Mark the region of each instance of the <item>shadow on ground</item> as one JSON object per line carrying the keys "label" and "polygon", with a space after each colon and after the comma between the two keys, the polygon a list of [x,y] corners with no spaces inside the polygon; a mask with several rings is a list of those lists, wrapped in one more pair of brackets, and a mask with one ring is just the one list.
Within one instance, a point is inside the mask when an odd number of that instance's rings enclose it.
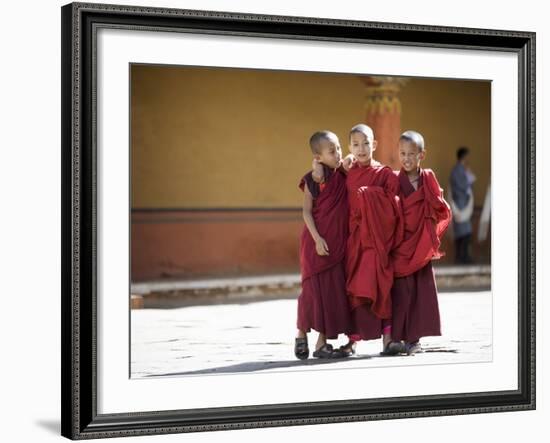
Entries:
{"label": "shadow on ground", "polygon": [[[318,359],[296,360],[272,361],[246,362],[227,366],[203,369],[199,370],[149,375],[144,377],[159,377],[172,376],[195,375],[227,373],[234,373],[253,372],[274,369],[303,367],[325,365],[329,365],[349,361],[366,360],[374,358],[392,358],[376,354],[353,356],[348,359]],[[457,353],[458,351],[454,349],[438,348],[427,348],[421,352],[434,353]]]}
{"label": "shadow on ground", "polygon": [[[336,358],[334,359],[316,359],[298,360],[274,361],[246,362],[228,366],[191,371],[159,374],[146,377],[169,376],[192,375],[220,373],[229,373],[252,372],[264,370],[306,366],[328,365],[337,363],[341,363],[347,359]],[[374,355],[361,355],[363,356],[352,357],[348,359],[353,361],[371,359]]]}

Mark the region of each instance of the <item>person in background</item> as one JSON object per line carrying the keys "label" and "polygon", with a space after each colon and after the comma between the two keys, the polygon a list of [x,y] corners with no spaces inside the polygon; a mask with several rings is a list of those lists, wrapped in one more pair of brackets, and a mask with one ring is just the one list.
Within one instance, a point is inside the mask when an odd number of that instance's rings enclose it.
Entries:
{"label": "person in background", "polygon": [[460,264],[467,264],[473,262],[470,252],[470,246],[472,234],[472,226],[471,219],[473,211],[473,194],[472,185],[476,178],[469,168],[469,149],[464,146],[457,149],[457,162],[451,171],[450,180],[450,204],[453,216],[453,228],[455,243],[455,261]]}

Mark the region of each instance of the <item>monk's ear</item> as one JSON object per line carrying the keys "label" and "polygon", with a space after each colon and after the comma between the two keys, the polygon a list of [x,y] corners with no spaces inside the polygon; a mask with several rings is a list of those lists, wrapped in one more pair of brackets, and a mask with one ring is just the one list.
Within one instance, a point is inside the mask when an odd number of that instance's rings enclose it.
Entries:
{"label": "monk's ear", "polygon": [[377,143],[378,144],[376,140],[373,140],[372,147],[372,151],[375,151],[377,147]]}
{"label": "monk's ear", "polygon": [[425,159],[427,152],[425,148],[424,150],[422,150],[419,154],[419,160],[422,161]]}

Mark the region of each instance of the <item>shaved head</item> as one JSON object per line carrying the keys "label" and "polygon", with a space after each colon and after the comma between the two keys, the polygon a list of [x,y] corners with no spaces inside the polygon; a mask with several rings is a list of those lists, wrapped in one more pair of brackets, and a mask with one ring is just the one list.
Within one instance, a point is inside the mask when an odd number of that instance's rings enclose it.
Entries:
{"label": "shaved head", "polygon": [[317,155],[321,154],[320,144],[322,140],[326,140],[332,142],[336,145],[339,145],[339,141],[337,136],[331,131],[324,130],[322,131],[318,131],[313,134],[310,138],[309,142],[312,153]]}
{"label": "shaved head", "polygon": [[358,124],[354,126],[353,126],[350,131],[350,136],[354,133],[359,133],[364,134],[366,138],[370,140],[374,140],[374,133],[372,129],[368,126],[365,124]]}
{"label": "shaved head", "polygon": [[416,145],[418,149],[419,152],[423,152],[425,148],[425,145],[423,136],[419,133],[415,131],[411,130],[407,130],[400,135],[399,141],[407,141],[412,143]]}

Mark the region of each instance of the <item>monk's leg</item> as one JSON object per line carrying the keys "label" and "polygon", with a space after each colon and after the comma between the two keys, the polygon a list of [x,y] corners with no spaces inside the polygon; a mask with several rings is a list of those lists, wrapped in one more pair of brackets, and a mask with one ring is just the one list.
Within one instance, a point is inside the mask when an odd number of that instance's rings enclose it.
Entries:
{"label": "monk's leg", "polygon": [[318,338],[315,349],[318,350],[328,343],[326,341],[326,335],[322,333],[319,333]]}
{"label": "monk's leg", "polygon": [[392,356],[407,352],[406,351],[406,347],[404,342],[400,340],[394,340],[392,332],[392,320],[382,320],[382,326],[383,348],[382,355],[387,355]]}
{"label": "monk's leg", "polygon": [[349,342],[344,345],[340,346],[339,350],[344,356],[348,357],[355,354],[357,346],[357,342],[361,340],[360,336],[359,336],[355,334],[348,334],[348,341]]}
{"label": "monk's leg", "polygon": [[392,340],[391,327],[391,323],[386,320],[382,322],[383,331],[382,329],[383,343],[383,348],[386,349],[386,348]]}

